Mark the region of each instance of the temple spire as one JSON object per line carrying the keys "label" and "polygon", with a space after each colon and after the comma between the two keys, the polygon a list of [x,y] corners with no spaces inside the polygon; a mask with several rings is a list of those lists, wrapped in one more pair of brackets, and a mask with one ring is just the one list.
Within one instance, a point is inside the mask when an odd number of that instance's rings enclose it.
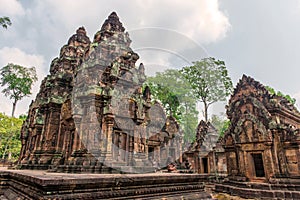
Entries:
{"label": "temple spire", "polygon": [[120,32],[124,32],[125,30],[125,28],[124,28],[122,23],[119,21],[119,17],[117,16],[116,12],[112,12],[105,21],[101,28],[101,31],[112,31],[116,32],[116,31]]}

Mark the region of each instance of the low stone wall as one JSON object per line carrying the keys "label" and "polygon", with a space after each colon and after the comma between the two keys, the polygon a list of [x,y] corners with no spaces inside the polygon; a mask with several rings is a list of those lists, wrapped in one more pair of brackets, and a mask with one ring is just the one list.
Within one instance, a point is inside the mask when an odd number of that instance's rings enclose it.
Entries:
{"label": "low stone wall", "polygon": [[165,198],[169,200],[174,199],[211,199],[210,195],[204,191],[204,183],[207,179],[207,175],[193,174],[158,173],[146,174],[77,174],[55,173],[48,173],[44,171],[20,170],[8,170],[0,171],[0,194],[8,199],[91,199],[160,199]]}
{"label": "low stone wall", "polygon": [[227,194],[239,196],[245,198],[271,199],[300,199],[300,179],[294,179],[290,178],[288,179],[275,179],[273,184],[266,183],[244,182],[234,181],[230,180],[222,183],[223,184],[215,184],[215,192],[229,193]]}

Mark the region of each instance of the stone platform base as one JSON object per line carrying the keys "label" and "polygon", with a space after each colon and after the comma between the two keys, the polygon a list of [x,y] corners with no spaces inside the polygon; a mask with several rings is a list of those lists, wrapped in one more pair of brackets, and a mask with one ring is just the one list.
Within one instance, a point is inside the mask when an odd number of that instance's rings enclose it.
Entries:
{"label": "stone platform base", "polygon": [[293,199],[300,199],[300,179],[294,179],[288,178],[290,179],[275,179],[273,184],[267,183],[246,182],[232,181],[232,180],[224,182],[225,183],[215,185],[215,192],[220,192],[238,196],[245,198],[266,199]]}
{"label": "stone platform base", "polygon": [[80,174],[58,173],[49,173],[45,171],[27,170],[0,170],[0,196],[10,199],[96,199],[166,199],[170,200],[181,199],[211,199],[210,195],[204,191],[204,183],[207,179],[207,175],[191,174],[160,173],[142,174]]}

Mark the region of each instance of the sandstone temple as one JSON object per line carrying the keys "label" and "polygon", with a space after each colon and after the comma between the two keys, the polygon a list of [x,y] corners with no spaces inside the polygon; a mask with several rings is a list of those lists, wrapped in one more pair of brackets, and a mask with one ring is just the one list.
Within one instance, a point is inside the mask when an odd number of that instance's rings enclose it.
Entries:
{"label": "sandstone temple", "polygon": [[285,98],[277,95],[273,95],[261,84],[250,77],[244,75],[237,85],[229,101],[227,108],[227,114],[231,123],[229,128],[225,134],[223,140],[227,163],[227,167],[228,179],[221,185],[216,185],[216,190],[233,194],[245,197],[273,199],[273,198],[292,199],[300,199],[300,132],[300,112]]}
{"label": "sandstone temple", "polygon": [[151,162],[154,158],[162,167],[167,163],[180,157],[181,153],[182,133],[176,120],[172,117],[167,117],[160,103],[151,103],[151,90],[147,87],[142,87],[146,78],[144,73],[145,69],[142,63],[137,67],[135,64],[139,57],[130,47],[131,39],[114,11],[104,23],[99,31],[95,34],[92,43],[87,35],[85,29],[81,26],[61,49],[59,57],[53,60],[50,67],[50,73],[42,82],[39,93],[30,106],[27,118],[22,128],[21,134],[22,146],[19,162],[19,167],[23,169],[45,169],[54,171],[77,172],[109,173],[115,171],[130,172],[149,172],[153,170]]}
{"label": "sandstone temple", "polygon": [[[196,139],[186,152],[182,152],[182,143],[183,133],[174,117],[166,115],[161,103],[152,101],[150,88],[145,85],[145,66],[141,63],[136,67],[139,55],[130,48],[131,41],[117,14],[113,11],[91,41],[83,27],[78,28],[76,32],[60,50],[60,55],[52,61],[49,74],[43,80],[35,100],[30,105],[28,115],[22,127],[21,134],[22,147],[17,165],[14,170],[0,170],[0,199],[154,199],[212,199],[210,188],[215,192],[226,193],[246,198],[271,199],[300,199],[300,112],[286,98],[269,92],[264,85],[245,74],[238,83],[226,107],[228,119],[231,123],[222,138],[216,128],[209,122],[200,121],[196,131]],[[175,167],[175,163],[185,165],[186,169],[170,170],[168,164]],[[148,173],[158,170],[163,173]],[[39,169],[37,170],[17,170],[19,169]]]}
{"label": "sandstone temple", "polygon": [[223,138],[219,134],[217,129],[209,122],[206,123],[205,121],[201,120],[198,125],[196,129],[196,138],[195,142],[191,145],[189,150],[183,153],[183,160],[188,160],[191,164],[195,172],[203,174],[203,173],[208,174],[212,174],[219,173],[223,174],[227,172],[226,159],[225,152],[223,146],[223,142],[222,144]]}

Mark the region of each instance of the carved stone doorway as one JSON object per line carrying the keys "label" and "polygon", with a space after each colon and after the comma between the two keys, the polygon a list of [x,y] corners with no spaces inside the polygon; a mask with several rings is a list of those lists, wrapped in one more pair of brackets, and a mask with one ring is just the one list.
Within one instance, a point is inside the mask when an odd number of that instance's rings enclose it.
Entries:
{"label": "carved stone doorway", "polygon": [[203,174],[204,173],[208,173],[208,158],[204,157],[206,158],[202,158]]}
{"label": "carved stone doorway", "polygon": [[258,177],[265,177],[264,165],[263,163],[262,154],[260,153],[254,153],[256,154],[252,154],[254,166],[255,172],[255,176]]}
{"label": "carved stone doorway", "polygon": [[155,158],[154,151],[155,150],[153,146],[148,146],[148,159],[153,160]]}

